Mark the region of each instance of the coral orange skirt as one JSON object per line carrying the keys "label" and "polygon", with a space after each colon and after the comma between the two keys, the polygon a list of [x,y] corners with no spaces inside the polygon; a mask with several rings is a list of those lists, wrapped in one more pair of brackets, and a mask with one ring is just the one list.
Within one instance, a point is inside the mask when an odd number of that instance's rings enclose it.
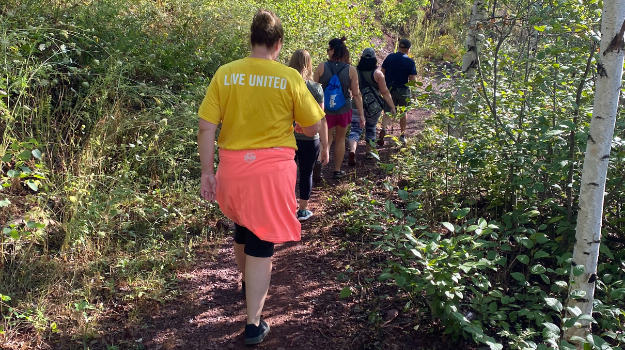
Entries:
{"label": "coral orange skirt", "polygon": [[299,241],[301,237],[301,225],[296,217],[297,203],[295,193],[296,176],[295,149],[285,147],[250,150],[241,150],[235,151],[219,149],[219,166],[216,174],[217,186],[217,201],[223,213],[236,223],[249,229],[262,240],[274,243],[283,243],[289,241]]}

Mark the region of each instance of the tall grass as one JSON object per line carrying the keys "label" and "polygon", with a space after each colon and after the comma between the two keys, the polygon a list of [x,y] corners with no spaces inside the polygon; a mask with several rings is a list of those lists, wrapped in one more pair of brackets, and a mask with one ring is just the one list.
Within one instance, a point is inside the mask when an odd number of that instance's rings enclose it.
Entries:
{"label": "tall grass", "polygon": [[[0,323],[0,347],[8,347],[26,329],[28,341],[37,344],[74,338],[86,342],[97,336],[99,319],[113,298],[129,301],[139,319],[139,300],[168,300],[176,297],[175,271],[192,260],[195,245],[218,242],[221,236],[209,226],[222,215],[216,206],[201,201],[197,193],[200,171],[196,140],[198,107],[210,78],[219,66],[247,55],[248,29],[253,13],[261,6],[275,10],[283,19],[287,36],[281,60],[285,61],[293,50],[306,47],[318,61],[325,55],[325,45],[332,37],[348,35],[351,50],[361,50],[376,32],[364,9],[347,1],[264,1],[111,0],[89,1],[59,0],[10,0],[0,6],[0,120],[0,311],[4,319]],[[339,20],[329,24],[322,22],[332,18]]]}
{"label": "tall grass", "polygon": [[461,58],[464,50],[463,46],[465,38],[465,34],[468,29],[464,26],[468,21],[470,13],[470,3],[439,3],[437,9],[423,13],[413,22],[409,32],[409,37],[413,45],[412,52],[419,71],[423,72],[424,67],[430,62],[438,62],[445,61],[451,63],[457,63]]}

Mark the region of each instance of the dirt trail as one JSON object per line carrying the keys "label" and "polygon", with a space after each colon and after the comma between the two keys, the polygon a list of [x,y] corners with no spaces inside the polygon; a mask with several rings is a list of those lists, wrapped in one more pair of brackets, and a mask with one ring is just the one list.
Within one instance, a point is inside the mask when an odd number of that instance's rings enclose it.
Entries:
{"label": "dirt trail", "polygon": [[[382,176],[375,160],[366,160],[364,141],[360,141],[357,154],[358,166],[348,167],[346,155],[342,168],[349,175],[338,181],[332,178],[332,148],[330,163],[323,168],[323,183],[314,187],[309,207],[315,215],[302,225],[302,240],[276,246],[271,283],[262,316],[272,327],[264,342],[254,348],[283,350],[292,349],[309,350],[326,349],[360,349],[377,348],[383,344],[385,349],[415,349],[422,340],[414,339],[414,315],[399,313],[401,306],[388,303],[381,312],[384,318],[381,327],[375,326],[368,320],[369,302],[358,297],[339,299],[339,292],[346,284],[336,279],[353,257],[346,257],[342,245],[341,228],[334,226],[335,219],[326,206],[328,198],[341,184],[378,173]],[[232,251],[233,238],[229,237],[214,249],[206,249],[198,252],[196,266],[179,276],[183,298],[156,310],[141,330],[143,343],[147,349],[247,349],[244,344],[245,302],[240,287],[241,280]],[[422,128],[429,111],[413,110],[408,113],[407,137],[415,136]],[[386,35],[380,43],[380,54],[385,56],[392,51],[393,39]],[[398,149],[391,140],[378,150],[383,160]],[[391,136],[399,136],[399,126],[394,122],[388,131]],[[373,271],[362,271],[363,277],[376,277]],[[374,254],[362,252],[366,258],[374,258]]]}
{"label": "dirt trail", "polygon": [[[340,250],[342,242],[337,228],[333,226],[332,213],[326,213],[327,198],[338,185],[356,178],[364,177],[377,169],[376,160],[365,160],[364,141],[360,141],[357,157],[359,165],[355,167],[348,167],[345,156],[343,168],[349,175],[340,181],[333,180],[331,166],[325,166],[323,170],[325,184],[314,188],[309,208],[316,214],[303,225],[302,241],[278,245],[273,260],[273,271],[271,284],[262,317],[271,325],[271,332],[257,348],[272,349],[350,349],[363,348],[372,338],[365,306],[356,298],[339,299],[339,292],[346,285],[337,280],[337,275],[345,270],[345,264],[349,262]],[[217,249],[205,249],[197,253],[197,264],[178,276],[183,297],[178,301],[154,310],[139,332],[147,349],[244,349],[245,304],[243,295],[240,290],[240,277],[232,252],[232,238],[228,237]],[[407,136],[413,135],[420,129],[426,111],[410,111],[408,119]],[[388,143],[379,151],[384,158],[397,149]],[[398,340],[395,348],[404,348],[412,340]],[[408,318],[402,321],[409,326],[412,320]],[[396,126],[395,137],[400,132]]]}
{"label": "dirt trail", "polygon": [[[378,295],[396,293],[396,289],[371,291],[369,296],[359,295],[341,299],[338,294],[347,284],[337,278],[351,263],[359,279],[378,277],[379,269],[376,264],[387,260],[369,244],[352,244],[345,239],[342,227],[337,226],[337,217],[328,204],[328,198],[337,194],[341,187],[367,177],[374,181],[385,178],[376,161],[365,159],[365,142],[360,140],[357,155],[358,166],[348,167],[346,154],[342,168],[348,175],[339,181],[332,178],[332,148],[330,163],[323,168],[323,182],[313,188],[309,208],[315,215],[302,225],[302,241],[276,245],[271,283],[262,316],[271,325],[271,331],[262,343],[252,348],[285,350],[290,349],[308,350],[327,349],[432,349],[431,344],[413,329],[418,323],[418,310],[402,311],[404,305],[396,298],[381,299]],[[121,304],[109,313],[117,315],[101,321],[102,329],[108,329],[95,347],[108,348],[102,344],[116,344],[118,349],[179,349],[194,350],[217,349],[250,349],[244,345],[244,329],[246,321],[244,296],[240,289],[241,280],[232,251],[233,238],[229,235],[224,240],[203,246],[196,251],[196,263],[178,274],[180,296],[175,302],[143,304],[139,313],[134,315]],[[408,113],[407,137],[415,136],[420,131],[429,111],[413,110]],[[378,151],[383,162],[399,148],[392,140]],[[385,47],[384,56],[392,51],[393,40],[387,36],[379,43]],[[387,131],[390,136],[399,136],[399,126],[394,122]]]}

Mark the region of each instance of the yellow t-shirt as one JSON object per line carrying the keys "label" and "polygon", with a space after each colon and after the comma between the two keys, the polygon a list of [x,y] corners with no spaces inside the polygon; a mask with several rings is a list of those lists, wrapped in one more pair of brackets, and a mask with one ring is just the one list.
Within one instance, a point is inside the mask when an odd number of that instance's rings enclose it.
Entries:
{"label": "yellow t-shirt", "polygon": [[324,117],[324,113],[310,93],[300,74],[295,70],[272,60],[247,57],[220,67],[211,81],[206,95],[198,111],[199,117],[216,125],[222,124],[218,141],[219,148],[234,150],[285,147],[297,148],[293,132],[293,120],[305,127],[313,125]]}

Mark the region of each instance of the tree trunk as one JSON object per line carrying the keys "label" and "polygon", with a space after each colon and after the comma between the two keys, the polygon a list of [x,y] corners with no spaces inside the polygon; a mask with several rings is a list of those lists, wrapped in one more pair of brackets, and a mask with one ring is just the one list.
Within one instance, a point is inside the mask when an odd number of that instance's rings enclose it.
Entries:
{"label": "tree trunk", "polygon": [[[602,15],[602,37],[597,68],[597,76],[593,115],[591,122],[582,173],[578,218],[576,230],[576,239],[573,255],[573,266],[583,265],[585,269],[581,276],[576,276],[572,267],[570,292],[581,289],[586,295],[580,299],[569,298],[568,306],[578,306],[585,315],[592,315],[594,292],[600,243],[605,184],[615,123],[622,78],[624,56],[625,0],[605,0]],[[565,338],[570,340],[572,336],[585,337],[590,330],[589,322],[583,321],[580,326],[574,326],[566,330]],[[583,349],[583,344],[576,343],[577,349]]]}
{"label": "tree trunk", "polygon": [[[483,23],[486,19],[487,13],[486,0],[475,0],[473,5],[470,19],[469,30],[465,43],[466,52],[463,56],[461,70],[468,84],[471,84],[475,79],[478,62],[478,55],[480,51],[482,27]],[[472,99],[472,94],[473,88],[470,86],[463,86],[458,93],[456,104],[454,110],[454,114],[462,113],[466,104]],[[462,137],[461,125],[452,125],[451,130],[452,135],[458,137]]]}

